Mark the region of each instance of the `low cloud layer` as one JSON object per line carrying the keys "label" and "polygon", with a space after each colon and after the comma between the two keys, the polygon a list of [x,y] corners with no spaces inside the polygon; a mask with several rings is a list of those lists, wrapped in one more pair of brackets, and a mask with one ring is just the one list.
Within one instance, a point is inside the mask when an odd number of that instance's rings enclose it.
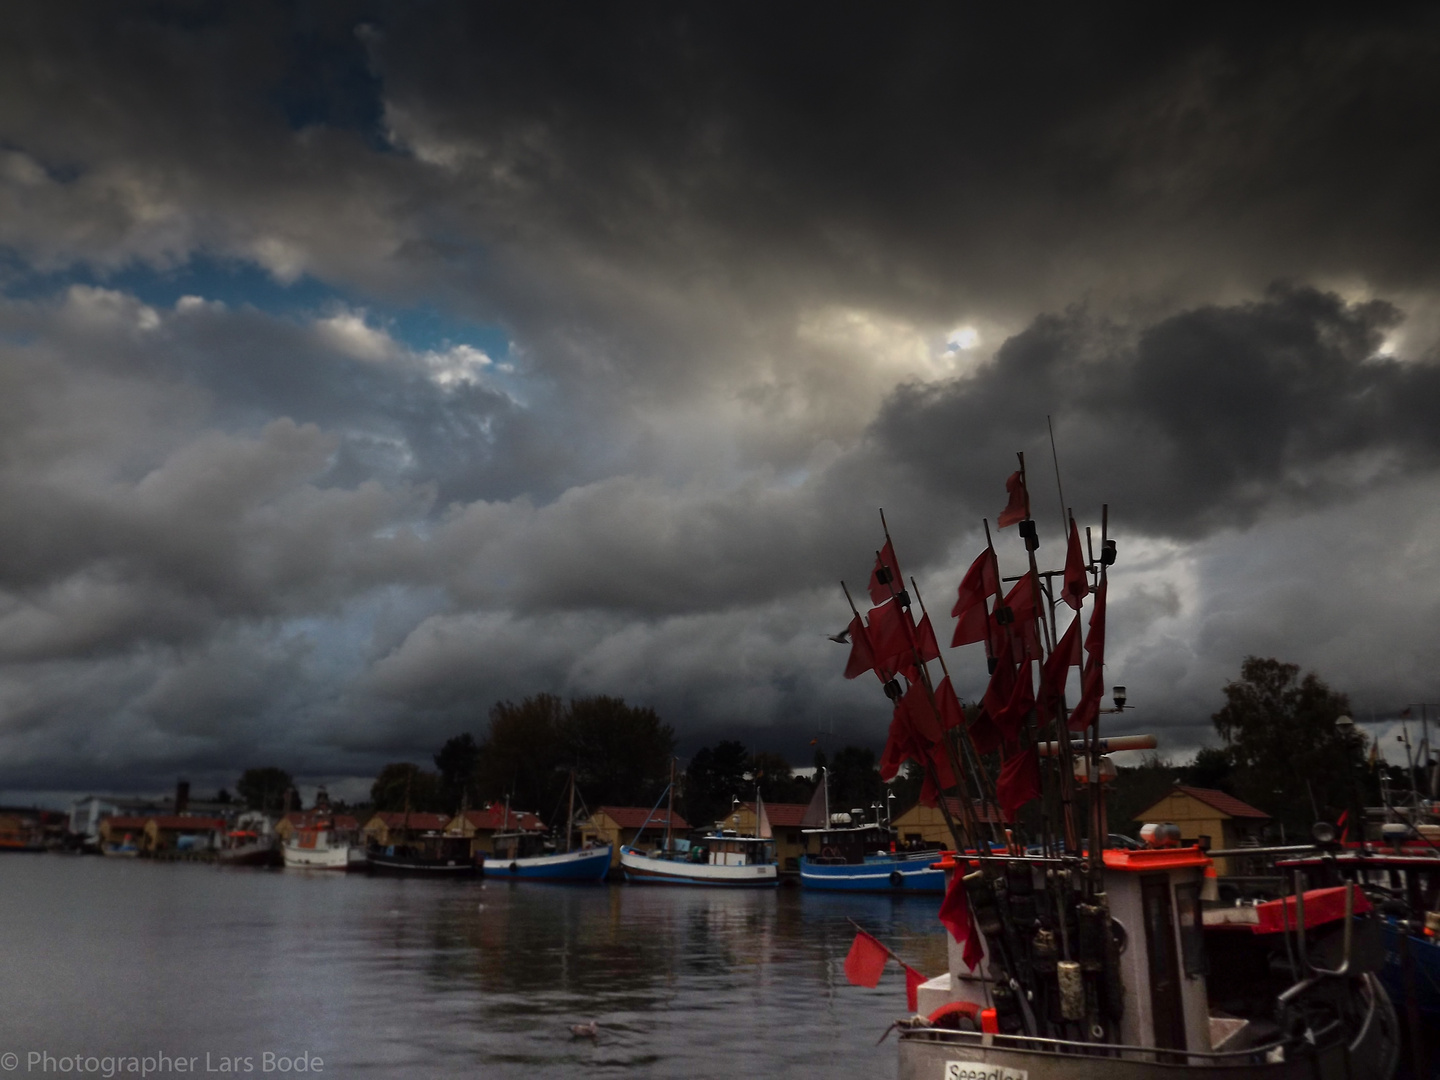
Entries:
{"label": "low cloud layer", "polygon": [[[227,784],[243,766],[275,762],[313,779],[363,778],[388,759],[420,759],[457,730],[480,731],[492,702],[536,692],[616,694],[657,708],[689,748],[726,735],[806,758],[811,737],[879,742],[886,707],[875,686],[841,680],[842,650],[824,639],[849,616],[837,584],[865,577],[885,507],[905,566],[942,614],[1024,450],[1047,560],[1057,558],[1059,518],[1046,421],[1053,423],[1067,501],[1089,525],[1107,502],[1118,541],[1110,673],[1177,755],[1204,741],[1221,686],[1251,651],[1311,666],[1378,716],[1425,695],[1434,605],[1418,582],[1435,562],[1440,306],[1436,275],[1440,29],[1431,10],[1218,18],[1179,30],[1141,13],[1054,12],[1018,22],[956,10],[807,9],[587,8],[558,19],[541,9],[373,4],[354,9],[103,7],[81,19],[39,3],[13,9],[0,68],[0,791]],[[959,652],[949,659],[965,694],[980,691],[984,663]]]}

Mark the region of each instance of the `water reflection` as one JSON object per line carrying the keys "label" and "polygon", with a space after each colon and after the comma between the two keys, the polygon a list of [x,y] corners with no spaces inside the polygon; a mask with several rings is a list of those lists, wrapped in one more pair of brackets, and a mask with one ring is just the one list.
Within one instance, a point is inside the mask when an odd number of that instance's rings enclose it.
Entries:
{"label": "water reflection", "polygon": [[[857,923],[881,937],[920,971],[939,972],[946,963],[935,898],[844,897],[788,889],[747,892],[662,887],[568,886],[505,882],[440,882],[44,856],[7,860],[0,870],[0,924],[11,928],[4,985],[5,1049],[108,1053],[252,1054],[309,1052],[323,1057],[331,1074],[461,1076],[579,1075],[601,1069],[659,1076],[814,1075],[875,1078],[895,1074],[894,1044],[873,1045],[890,1020],[904,1012],[903,980],[893,971],[874,992],[847,986],[841,966]],[[597,1019],[599,1040],[570,1040],[569,1024]]]}

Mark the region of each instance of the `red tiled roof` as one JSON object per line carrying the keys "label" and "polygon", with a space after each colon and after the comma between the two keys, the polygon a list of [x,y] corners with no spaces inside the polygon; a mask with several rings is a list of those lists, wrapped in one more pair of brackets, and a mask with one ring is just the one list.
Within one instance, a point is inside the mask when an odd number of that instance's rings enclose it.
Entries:
{"label": "red tiled roof", "polygon": [[[765,814],[772,827],[796,828],[801,826],[808,804],[798,804],[764,803]],[[742,807],[754,812],[755,806],[753,802],[741,803]]]}
{"label": "red tiled roof", "polygon": [[165,815],[146,819],[156,823],[158,829],[180,831],[201,831],[224,830],[228,827],[222,819],[183,815]]}
{"label": "red tiled roof", "polygon": [[481,809],[466,811],[463,816],[476,830],[513,831],[544,831],[545,827],[544,822],[534,813],[512,809],[507,813],[503,805],[492,804]]}
{"label": "red tiled roof", "polygon": [[388,829],[406,829],[423,832],[443,830],[450,820],[449,816],[425,812],[410,811],[407,824],[407,813],[402,812],[382,812],[374,815],[382,820]]}
{"label": "red tiled roof", "polygon": [[109,829],[130,830],[143,830],[150,818],[143,816],[112,816],[102,819],[102,824],[108,824]]}
{"label": "red tiled roof", "polygon": [[1270,815],[1225,792],[1213,789],[1208,789],[1177,784],[1176,789],[1231,817],[1240,818],[1271,819]]}
{"label": "red tiled roof", "polygon": [[[667,810],[658,808],[652,812],[649,808],[602,806],[597,809],[596,814],[604,813],[617,823],[622,828],[639,828],[645,824],[648,816],[650,828],[665,828]],[[671,823],[671,829],[689,829],[690,825],[678,814],[675,814]]]}

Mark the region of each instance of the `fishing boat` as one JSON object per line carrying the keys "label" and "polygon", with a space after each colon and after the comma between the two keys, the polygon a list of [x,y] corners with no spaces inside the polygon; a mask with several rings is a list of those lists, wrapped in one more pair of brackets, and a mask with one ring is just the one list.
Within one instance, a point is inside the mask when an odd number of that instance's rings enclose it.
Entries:
{"label": "fishing boat", "polygon": [[881,822],[879,805],[873,808],[873,820],[866,821],[864,809],[831,812],[828,795],[828,770],[820,769],[820,781],[802,824],[802,833],[809,849],[800,857],[800,879],[803,888],[822,891],[942,895],[945,889],[944,872],[933,867],[939,856],[938,844],[902,844],[897,841],[895,829],[887,822]]}
{"label": "fishing boat", "polygon": [[[1216,894],[1214,863],[1198,846],[1181,846],[1179,829],[1163,822],[1145,826],[1143,850],[1109,848],[1103,779],[1114,772],[1100,735],[1100,717],[1124,708],[1123,688],[1115,687],[1114,709],[1103,709],[1106,577],[1117,556],[1103,508],[1099,557],[1068,511],[1065,567],[1041,572],[1022,454],[998,526],[1018,525],[1027,560],[1018,574],[1002,577],[987,520],[985,545],[958,588],[952,648],[983,643],[990,682],[975,708],[962,709],[914,578],[906,589],[888,527],[869,579],[871,607],[863,618],[851,599],[852,622],[836,640],[851,645],[846,677],[875,672],[893,709],[880,775],[888,781],[909,761],[925,774],[920,801],[942,809],[955,850],[934,864],[947,878],[939,916],[947,938],[948,971],[912,986],[913,1015],[896,1021],[900,1080],[1159,1080],[1176,1077],[1389,1080],[1399,1061],[1398,1019],[1378,975],[1383,959],[1380,920],[1366,894],[1353,883],[1319,889],[1296,877],[1283,897],[1247,909],[1206,907]],[[1080,695],[1072,709],[1065,698],[1070,667],[1080,668]],[[977,803],[997,806],[1003,824],[987,824],[972,811]],[[1063,632],[1055,615],[1064,603],[1074,612]],[[1088,632],[1081,638],[1084,601],[1090,596]],[[958,796],[954,815],[944,795]]]}
{"label": "fishing boat", "polygon": [[757,790],[757,836],[741,836],[735,830],[716,829],[693,842],[672,836],[674,778],[673,762],[671,781],[660,798],[669,796],[662,843],[650,851],[639,846],[639,841],[659,805],[659,799],[637,834],[635,844],[621,846],[620,862],[626,881],[634,883],[744,888],[775,887],[779,882],[774,840]]}
{"label": "fishing boat", "polygon": [[513,829],[508,797],[505,805],[503,830],[493,836],[494,854],[486,863],[486,876],[503,879],[557,882],[603,882],[610,868],[613,851],[612,845],[574,847],[577,792],[573,769],[569,784],[569,802],[562,850],[560,845],[538,832]]}
{"label": "fishing boat", "polygon": [[276,864],[278,854],[273,836],[260,833],[252,829],[236,828],[226,833],[221,846],[216,853],[216,860],[223,865],[238,866],[272,866]]}
{"label": "fishing boat", "polygon": [[352,868],[352,843],[336,829],[332,819],[316,818],[297,829],[282,845],[281,854],[284,867],[290,869],[345,871]]}

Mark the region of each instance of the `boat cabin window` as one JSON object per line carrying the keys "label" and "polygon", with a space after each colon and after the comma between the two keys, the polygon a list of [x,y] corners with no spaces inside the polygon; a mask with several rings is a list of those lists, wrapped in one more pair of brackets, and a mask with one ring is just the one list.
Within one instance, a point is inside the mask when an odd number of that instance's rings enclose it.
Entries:
{"label": "boat cabin window", "polygon": [[1201,886],[1197,883],[1175,884],[1176,911],[1181,946],[1183,971],[1186,976],[1195,977],[1206,974],[1203,927],[1200,896]]}

